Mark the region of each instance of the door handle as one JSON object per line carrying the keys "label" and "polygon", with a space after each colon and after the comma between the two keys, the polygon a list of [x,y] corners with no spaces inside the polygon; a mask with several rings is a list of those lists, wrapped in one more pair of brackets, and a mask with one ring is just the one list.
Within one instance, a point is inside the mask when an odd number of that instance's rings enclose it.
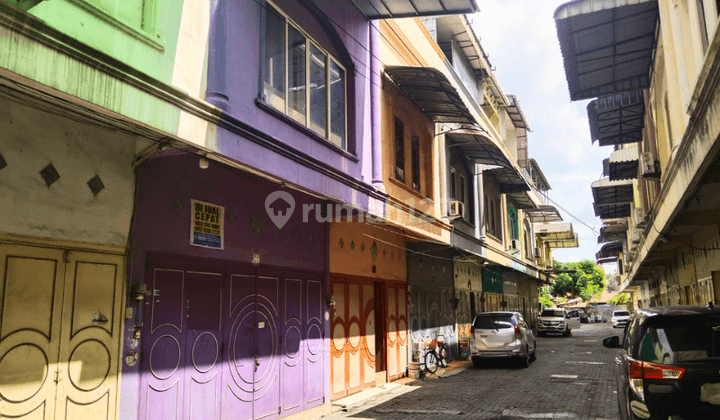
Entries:
{"label": "door handle", "polygon": [[255,368],[254,366],[254,371],[257,372],[258,368],[260,364],[261,363],[259,363],[261,359],[258,357],[258,353],[259,352],[255,351],[254,358],[254,362]]}

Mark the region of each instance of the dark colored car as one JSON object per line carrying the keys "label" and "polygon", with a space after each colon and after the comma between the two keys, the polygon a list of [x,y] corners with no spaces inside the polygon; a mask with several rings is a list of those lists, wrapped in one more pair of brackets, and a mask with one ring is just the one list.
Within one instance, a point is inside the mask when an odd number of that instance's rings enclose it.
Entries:
{"label": "dark colored car", "polygon": [[680,419],[685,420],[720,419],[720,308],[709,307],[691,306],[663,307],[639,309],[630,316],[623,338],[616,336],[607,338],[602,342],[606,347],[622,349],[616,360],[616,376],[619,408],[622,420],[647,419]]}

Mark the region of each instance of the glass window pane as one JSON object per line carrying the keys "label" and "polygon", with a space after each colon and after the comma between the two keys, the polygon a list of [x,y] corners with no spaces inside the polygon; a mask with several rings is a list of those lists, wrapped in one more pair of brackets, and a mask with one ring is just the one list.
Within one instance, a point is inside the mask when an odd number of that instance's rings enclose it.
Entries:
{"label": "glass window pane", "polygon": [[326,71],[326,58],[328,57],[312,44],[310,44],[310,121],[309,125],[312,130],[324,137],[327,137],[327,110]]}
{"label": "glass window pane", "polygon": [[420,160],[419,145],[419,141],[417,137],[413,137],[411,140],[411,148],[412,170],[412,175],[413,189],[420,191]]}
{"label": "glass window pane", "polygon": [[346,148],[345,137],[346,128],[345,117],[346,110],[345,107],[345,71],[333,61],[331,59],[330,76],[331,114],[331,132],[330,141],[343,149]]}
{"label": "glass window pane", "polygon": [[400,121],[396,119],[395,122],[395,168],[395,176],[399,181],[404,181],[404,126]]}
{"label": "glass window pane", "polygon": [[289,25],[288,42],[288,75],[289,93],[288,98],[289,102],[288,107],[288,113],[291,117],[306,125],[306,108],[307,104],[306,99],[306,38],[295,28]]}
{"label": "glass window pane", "polygon": [[285,19],[272,6],[268,5],[267,7],[265,31],[265,61],[263,65],[264,94],[267,102],[274,107],[284,112],[285,110]]}

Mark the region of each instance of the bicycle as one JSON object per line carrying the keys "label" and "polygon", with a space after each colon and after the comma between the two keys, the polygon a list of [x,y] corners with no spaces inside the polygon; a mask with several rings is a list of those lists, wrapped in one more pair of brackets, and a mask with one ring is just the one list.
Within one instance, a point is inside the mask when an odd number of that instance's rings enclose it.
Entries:
{"label": "bicycle", "polygon": [[433,375],[437,371],[438,367],[447,367],[448,349],[444,342],[433,339],[434,340],[424,342],[427,349],[424,360],[426,371]]}

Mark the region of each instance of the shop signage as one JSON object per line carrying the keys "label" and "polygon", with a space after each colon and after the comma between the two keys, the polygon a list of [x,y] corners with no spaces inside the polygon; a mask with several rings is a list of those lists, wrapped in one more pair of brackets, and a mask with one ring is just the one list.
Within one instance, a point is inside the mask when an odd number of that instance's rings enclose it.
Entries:
{"label": "shop signage", "polygon": [[190,241],[191,245],[208,248],[219,249],[224,249],[224,228],[223,224],[224,212],[224,207],[191,199],[191,232]]}
{"label": "shop signage", "polygon": [[482,272],[482,282],[483,292],[497,293],[502,294],[503,292],[503,280],[501,275],[493,272],[483,267]]}

